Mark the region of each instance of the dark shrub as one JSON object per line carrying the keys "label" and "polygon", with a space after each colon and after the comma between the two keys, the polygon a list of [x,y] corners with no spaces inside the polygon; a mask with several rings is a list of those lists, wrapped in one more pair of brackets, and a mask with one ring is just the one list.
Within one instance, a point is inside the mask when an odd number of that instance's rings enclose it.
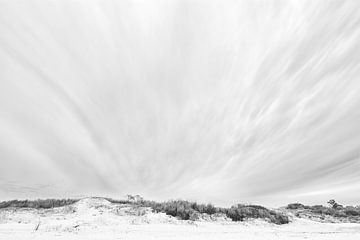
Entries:
{"label": "dark shrub", "polygon": [[317,214],[332,215],[332,216],[335,215],[335,209],[330,208],[320,205],[315,205],[310,208],[311,212]]}
{"label": "dark shrub", "polygon": [[259,205],[248,205],[246,206],[251,207],[257,209],[267,210],[268,209],[264,207]]}
{"label": "dark shrub", "polygon": [[298,209],[305,209],[305,206],[303,204],[299,203],[290,203],[292,204],[288,204],[286,208],[289,209],[293,209],[291,210]]}
{"label": "dark shrub", "polygon": [[103,198],[106,200],[112,203],[117,204],[126,204],[133,203],[127,200],[117,200],[110,198]]}
{"label": "dark shrub", "polygon": [[346,215],[345,211],[341,210],[342,211],[335,211],[334,216],[337,217],[347,217],[347,213]]}
{"label": "dark shrub", "polygon": [[327,208],[325,206],[321,205],[314,205],[309,208],[311,209],[318,209]]}
{"label": "dark shrub", "polygon": [[344,211],[347,216],[360,216],[360,209],[359,209],[355,207],[350,206],[346,206],[344,210]]}
{"label": "dark shrub", "polygon": [[275,212],[274,211],[271,215],[270,220],[271,222],[279,225],[284,224],[288,224],[290,222],[288,216]]}
{"label": "dark shrub", "polygon": [[200,213],[206,213],[210,215],[215,213],[220,209],[216,209],[212,204],[198,204],[194,202],[192,203],[190,203],[190,207],[194,210],[199,212]]}
{"label": "dark shrub", "polygon": [[249,218],[259,218],[268,220],[271,222],[276,224],[280,224],[289,223],[289,220],[287,216],[268,209],[264,207],[255,205],[243,205],[240,204],[233,206],[229,209],[226,210],[226,215],[234,221],[242,221]]}
{"label": "dark shrub", "polygon": [[190,215],[194,213],[196,211],[194,208],[194,203],[188,202],[189,201],[177,200],[172,200],[174,201],[170,201],[161,203],[157,203],[153,201],[144,201],[140,204],[146,207],[150,207],[156,212],[163,212],[167,214],[184,220],[188,220],[190,219]]}

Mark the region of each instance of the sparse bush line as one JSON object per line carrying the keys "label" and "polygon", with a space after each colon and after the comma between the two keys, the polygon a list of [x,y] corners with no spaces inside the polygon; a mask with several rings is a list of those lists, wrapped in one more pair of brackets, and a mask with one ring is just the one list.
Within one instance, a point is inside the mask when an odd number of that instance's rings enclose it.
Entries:
{"label": "sparse bush line", "polygon": [[[103,198],[114,204],[127,204],[136,205],[142,207],[150,207],[155,212],[162,212],[174,217],[184,220],[197,220],[201,214],[213,215],[215,214],[224,215],[234,221],[243,221],[247,219],[263,219],[276,224],[284,224],[289,223],[289,219],[285,214],[270,210],[262,206],[254,205],[243,205],[241,204],[235,205],[230,208],[220,208],[210,204],[200,204],[195,202],[191,202],[183,200],[174,200],[163,202],[159,202],[144,200],[142,198],[138,201],[128,200],[117,200],[109,198]],[[26,208],[45,209],[70,205],[80,200],[78,199],[48,199],[42,200],[16,200],[0,202],[0,208],[6,208],[10,207],[21,208]]]}
{"label": "sparse bush line", "polygon": [[13,200],[0,202],[0,209],[3,208],[13,207],[16,208],[29,208],[42,209],[46,209],[65,206],[70,205],[80,200],[78,199],[39,199],[37,200]]}
{"label": "sparse bush line", "polygon": [[241,204],[235,205],[230,208],[221,208],[215,207],[211,204],[199,204],[195,202],[191,202],[183,200],[173,200],[170,201],[159,203],[152,201],[143,201],[139,204],[146,207],[150,207],[156,212],[163,212],[167,214],[172,216],[177,217],[183,220],[193,220],[194,216],[201,214],[206,214],[210,215],[217,214],[224,214],[229,218],[234,221],[243,221],[247,219],[253,219],[257,218],[266,220],[272,223],[279,224],[284,224],[289,223],[289,218],[285,214],[270,210],[262,206],[254,205],[243,205]]}
{"label": "sparse bush line", "polygon": [[334,200],[333,199],[329,201],[328,202],[329,206],[317,205],[311,206],[307,206],[300,203],[294,203],[288,204],[286,208],[290,210],[295,211],[296,215],[299,216],[303,213],[310,213],[314,215],[323,216],[330,216],[338,218],[346,218],[359,217],[360,219],[360,207],[348,206],[344,207],[343,205],[339,204]]}

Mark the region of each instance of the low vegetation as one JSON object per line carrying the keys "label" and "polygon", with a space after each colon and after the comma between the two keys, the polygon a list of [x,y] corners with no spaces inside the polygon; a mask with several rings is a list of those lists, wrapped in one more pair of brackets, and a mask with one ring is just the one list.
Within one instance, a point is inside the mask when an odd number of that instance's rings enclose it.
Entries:
{"label": "low vegetation", "polygon": [[109,202],[119,204],[134,204],[143,207],[149,207],[155,212],[162,212],[174,217],[176,217],[182,220],[198,220],[200,215],[206,214],[212,216],[224,216],[231,219],[233,221],[243,221],[249,219],[263,219],[272,223],[279,224],[285,224],[289,223],[289,218],[285,214],[268,209],[262,206],[256,205],[248,205],[238,204],[233,206],[229,208],[224,208],[216,207],[210,203],[206,204],[199,204],[199,203],[182,200],[172,200],[164,202],[158,202],[140,199],[141,200],[135,201],[129,200],[130,198],[127,200],[115,200],[110,198],[106,198]]}
{"label": "low vegetation", "polygon": [[117,204],[130,204],[133,203],[128,200],[120,200],[109,198],[103,198],[106,200],[112,203]]}
{"label": "low vegetation", "polygon": [[272,223],[279,224],[284,224],[289,223],[289,218],[285,215],[281,213],[271,210],[261,206],[253,205],[243,205],[241,204],[235,205],[230,208],[223,208],[215,207],[211,204],[200,204],[195,202],[191,202],[182,200],[174,200],[160,203],[152,201],[141,201],[139,204],[143,206],[150,207],[156,212],[163,212],[169,215],[185,220],[196,220],[199,214],[218,215],[224,215],[234,221],[243,221],[247,219],[253,219],[257,218],[266,220]]}
{"label": "low vegetation", "polygon": [[255,218],[264,219],[276,224],[285,224],[289,223],[289,218],[285,214],[274,211],[261,206],[255,205],[245,205],[240,204],[233,206],[230,208],[225,210],[226,215],[234,221],[243,221],[244,219]]}
{"label": "low vegetation", "polygon": [[[184,220],[197,220],[204,216],[212,216],[216,217],[220,216],[231,219],[233,221],[243,221],[249,219],[263,219],[269,222],[277,224],[284,224],[289,223],[289,219],[285,214],[256,205],[248,205],[238,204],[228,208],[224,208],[216,207],[211,204],[199,204],[199,203],[182,200],[174,200],[163,202],[148,201],[141,198],[129,198],[126,200],[117,200],[109,198],[104,198],[113,204],[129,204],[141,207],[150,207],[155,212],[162,212],[174,217]],[[6,208],[10,207],[19,208],[26,208],[45,209],[70,205],[78,201],[78,199],[48,199],[44,200],[16,200],[0,202],[0,208]]]}
{"label": "low vegetation", "polygon": [[148,201],[144,200],[140,204],[147,207],[151,207],[155,212],[163,212],[169,215],[185,220],[189,220],[194,214],[199,213],[204,214],[202,213],[210,214],[210,215],[220,211],[212,205],[210,204],[199,204],[195,202],[192,202],[180,200],[174,200],[160,203],[152,201]]}
{"label": "low vegetation", "polygon": [[331,216],[337,218],[341,218],[360,217],[360,206],[355,207],[353,206],[344,206],[340,204],[338,204],[335,200],[331,199],[333,200],[328,201],[329,206],[318,205],[310,206],[305,205],[298,203],[296,203],[288,204],[286,208],[295,211],[297,216],[301,215],[303,213],[310,213],[316,216],[316,215],[325,216]]}
{"label": "low vegetation", "polygon": [[0,209],[3,208],[13,207],[16,208],[24,208],[47,209],[56,207],[60,207],[70,205],[78,201],[77,199],[39,199],[37,200],[16,200],[6,201],[0,202]]}

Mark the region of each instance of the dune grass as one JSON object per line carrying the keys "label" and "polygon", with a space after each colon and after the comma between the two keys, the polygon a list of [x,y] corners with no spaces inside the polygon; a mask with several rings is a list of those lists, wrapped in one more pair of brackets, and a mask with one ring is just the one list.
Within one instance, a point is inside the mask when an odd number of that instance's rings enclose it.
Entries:
{"label": "dune grass", "polygon": [[46,209],[65,206],[70,205],[80,200],[76,199],[38,199],[36,200],[13,200],[0,202],[0,209],[3,208],[7,208],[11,207],[16,208],[29,208],[42,209]]}

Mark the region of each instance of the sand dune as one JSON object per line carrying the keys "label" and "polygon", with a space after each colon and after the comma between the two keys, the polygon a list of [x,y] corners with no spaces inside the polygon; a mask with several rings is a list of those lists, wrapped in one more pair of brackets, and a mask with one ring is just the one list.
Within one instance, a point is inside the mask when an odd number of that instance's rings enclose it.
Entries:
{"label": "sand dune", "polygon": [[102,198],[85,198],[72,205],[50,209],[19,209],[9,208],[0,210],[0,239],[69,239],[208,239],[321,239],[360,239],[360,224],[350,223],[322,223],[293,217],[291,224],[277,225],[258,220],[254,221],[234,222],[224,220],[214,221],[188,221],[180,220],[162,213],[153,213],[151,209],[125,204],[113,204]]}

